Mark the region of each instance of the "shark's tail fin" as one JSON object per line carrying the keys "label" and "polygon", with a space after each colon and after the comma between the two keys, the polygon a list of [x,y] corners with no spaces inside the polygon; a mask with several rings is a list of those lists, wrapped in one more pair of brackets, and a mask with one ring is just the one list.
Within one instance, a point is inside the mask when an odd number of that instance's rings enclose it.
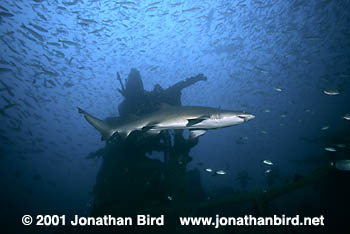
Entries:
{"label": "shark's tail fin", "polygon": [[78,107],[78,112],[84,115],[85,119],[94,127],[100,132],[102,136],[102,140],[106,140],[112,136],[115,132],[112,126],[104,121],[100,120],[89,114],[85,111]]}

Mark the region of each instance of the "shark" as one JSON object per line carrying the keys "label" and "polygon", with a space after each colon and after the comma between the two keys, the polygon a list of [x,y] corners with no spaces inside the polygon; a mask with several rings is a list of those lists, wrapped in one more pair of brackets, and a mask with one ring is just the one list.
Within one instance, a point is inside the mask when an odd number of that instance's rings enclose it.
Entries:
{"label": "shark", "polygon": [[189,137],[193,139],[203,135],[208,130],[228,127],[244,123],[256,117],[252,114],[242,111],[224,110],[216,108],[200,106],[172,106],[162,103],[160,109],[151,113],[139,117],[135,117],[124,123],[113,123],[113,121],[102,120],[95,117],[78,107],[78,112],[82,114],[89,123],[100,132],[102,136],[101,140],[107,140],[115,134],[118,133],[122,139],[126,139],[133,131],[141,131],[150,134],[158,134],[163,130],[188,129],[190,133]]}

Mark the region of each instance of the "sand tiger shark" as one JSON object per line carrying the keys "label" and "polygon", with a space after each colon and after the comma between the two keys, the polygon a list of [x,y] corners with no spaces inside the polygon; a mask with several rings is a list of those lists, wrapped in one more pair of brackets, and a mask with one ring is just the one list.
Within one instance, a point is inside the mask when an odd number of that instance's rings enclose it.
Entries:
{"label": "sand tiger shark", "polygon": [[195,138],[204,134],[207,130],[214,129],[223,128],[244,123],[254,118],[254,115],[241,111],[223,110],[209,107],[195,106],[170,106],[166,104],[162,104],[160,109],[154,112],[133,119],[123,124],[114,124],[110,122],[96,118],[80,108],[78,108],[79,113],[83,114],[86,120],[102,134],[102,140],[107,140],[117,132],[121,138],[125,139],[134,131],[142,131],[151,134],[159,134],[162,130],[179,129],[186,129],[190,130],[190,138]]}

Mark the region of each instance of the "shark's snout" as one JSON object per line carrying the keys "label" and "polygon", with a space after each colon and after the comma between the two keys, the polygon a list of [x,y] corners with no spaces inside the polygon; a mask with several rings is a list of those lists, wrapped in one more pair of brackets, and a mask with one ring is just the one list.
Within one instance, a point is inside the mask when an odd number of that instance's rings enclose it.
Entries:
{"label": "shark's snout", "polygon": [[247,122],[247,121],[255,118],[255,116],[251,114],[241,114],[237,116],[245,121],[243,122]]}

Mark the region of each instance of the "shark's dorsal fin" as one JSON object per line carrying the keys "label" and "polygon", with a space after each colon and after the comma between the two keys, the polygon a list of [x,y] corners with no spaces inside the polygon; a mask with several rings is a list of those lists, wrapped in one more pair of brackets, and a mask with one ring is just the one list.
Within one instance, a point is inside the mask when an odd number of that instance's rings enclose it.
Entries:
{"label": "shark's dorsal fin", "polygon": [[133,120],[137,119],[140,117],[134,114],[131,113],[127,115],[128,119]]}

